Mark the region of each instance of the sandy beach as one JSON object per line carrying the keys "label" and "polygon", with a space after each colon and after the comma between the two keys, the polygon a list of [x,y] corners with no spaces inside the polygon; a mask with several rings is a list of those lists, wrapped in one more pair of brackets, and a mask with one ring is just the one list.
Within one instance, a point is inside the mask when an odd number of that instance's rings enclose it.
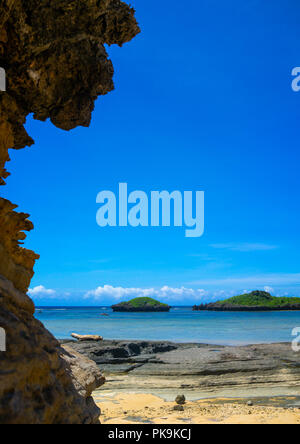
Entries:
{"label": "sandy beach", "polygon": [[[143,341],[105,341],[97,343],[83,342],[67,342],[74,348],[96,362],[106,377],[106,383],[92,395],[102,412],[102,424],[203,424],[207,423],[234,424],[256,423],[267,424],[300,424],[300,389],[299,354],[293,352],[289,343],[266,344],[232,347],[216,346],[201,344],[180,344],[163,341],[159,342]],[[186,399],[182,411],[174,410],[176,395],[184,395]]]}
{"label": "sandy beach", "polygon": [[[224,399],[189,401],[183,406],[184,410],[180,412],[174,410],[175,402],[166,402],[162,398],[149,394],[137,394],[131,393],[127,394],[105,393],[105,395],[100,391],[94,393],[94,400],[101,409],[102,412],[101,419],[102,424],[217,424],[300,424],[300,408],[287,408],[272,406],[256,405],[248,406],[246,400],[238,399]],[[273,399],[274,404],[279,400]]]}

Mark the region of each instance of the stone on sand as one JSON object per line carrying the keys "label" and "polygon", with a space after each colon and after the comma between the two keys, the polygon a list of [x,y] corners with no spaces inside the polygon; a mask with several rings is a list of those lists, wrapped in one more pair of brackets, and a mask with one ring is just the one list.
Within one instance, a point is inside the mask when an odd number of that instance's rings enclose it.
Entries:
{"label": "stone on sand", "polygon": [[175,400],[175,402],[179,405],[184,405],[186,401],[186,399],[184,395],[178,395]]}

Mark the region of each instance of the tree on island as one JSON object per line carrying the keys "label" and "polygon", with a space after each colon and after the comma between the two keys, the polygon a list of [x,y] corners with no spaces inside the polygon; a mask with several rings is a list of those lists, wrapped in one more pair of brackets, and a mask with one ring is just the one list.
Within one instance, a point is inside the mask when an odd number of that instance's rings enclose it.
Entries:
{"label": "tree on island", "polygon": [[236,296],[225,300],[207,304],[204,304],[192,307],[194,311],[201,311],[205,310],[216,311],[273,311],[296,310],[300,310],[300,298],[294,297],[276,297],[265,291],[256,290],[252,292]]}
{"label": "tree on island", "polygon": [[148,297],[139,297],[141,298],[136,298],[126,302],[122,302],[118,304],[112,306],[113,312],[168,312],[171,307],[156,300],[152,298]]}

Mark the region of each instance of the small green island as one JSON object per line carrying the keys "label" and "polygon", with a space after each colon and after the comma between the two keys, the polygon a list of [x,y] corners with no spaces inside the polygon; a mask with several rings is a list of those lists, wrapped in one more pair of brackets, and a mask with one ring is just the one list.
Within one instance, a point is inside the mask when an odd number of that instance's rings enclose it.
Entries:
{"label": "small green island", "polygon": [[142,297],[136,298],[131,300],[127,302],[122,302],[111,307],[114,312],[169,312],[171,307],[156,300],[149,297]]}
{"label": "small green island", "polygon": [[199,305],[200,306],[195,305],[193,308],[194,311],[249,311],[293,311],[300,310],[300,298],[294,297],[275,297],[265,291],[257,291],[236,296],[225,300],[212,303]]}

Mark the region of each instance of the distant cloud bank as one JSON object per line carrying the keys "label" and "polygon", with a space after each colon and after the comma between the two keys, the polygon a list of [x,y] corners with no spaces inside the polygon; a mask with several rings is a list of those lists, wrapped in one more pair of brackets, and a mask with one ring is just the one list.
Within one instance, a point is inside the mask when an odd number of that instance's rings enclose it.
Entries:
{"label": "distant cloud bank", "polygon": [[105,299],[112,299],[117,301],[127,299],[138,297],[153,297],[168,302],[181,302],[185,299],[200,301],[204,298],[208,298],[208,293],[202,289],[193,289],[184,287],[176,288],[164,286],[159,289],[151,288],[133,288],[115,287],[108,285],[104,285],[103,287],[99,287],[86,293],[84,297],[86,300],[101,301]]}
{"label": "distant cloud bank", "polygon": [[300,273],[289,274],[270,274],[242,277],[229,277],[217,279],[201,279],[189,283],[188,286],[174,287],[165,285],[159,288],[149,287],[145,288],[104,285],[88,291],[67,292],[51,289],[41,285],[29,289],[28,293],[38,305],[87,305],[110,305],[122,301],[129,300],[136,297],[152,297],[166,303],[173,305],[190,305],[211,302],[228,298],[240,294],[260,289],[269,292],[275,296],[300,296]]}

